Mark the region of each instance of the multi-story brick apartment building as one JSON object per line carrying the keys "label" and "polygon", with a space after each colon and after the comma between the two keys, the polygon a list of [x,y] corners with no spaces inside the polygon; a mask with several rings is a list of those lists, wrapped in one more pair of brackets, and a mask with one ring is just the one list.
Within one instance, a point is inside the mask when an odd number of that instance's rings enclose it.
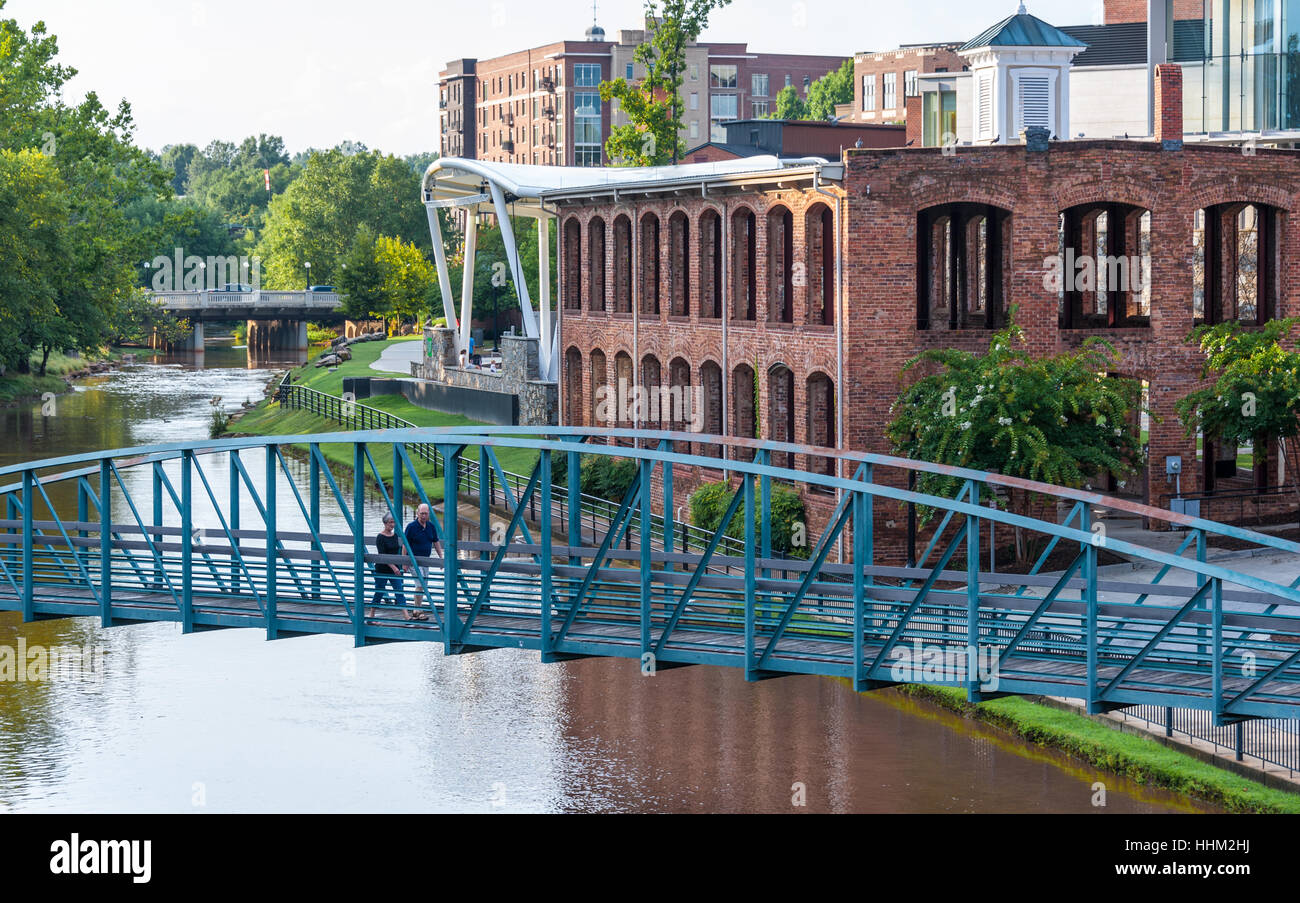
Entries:
{"label": "multi-story brick apartment building", "polygon": [[[633,57],[634,49],[646,40],[646,30],[621,30],[617,40],[607,40],[603,30],[593,25],[583,40],[559,41],[489,59],[463,59],[450,62],[440,75],[441,151],[444,155],[498,162],[599,167],[605,163],[604,142],[613,127],[627,120],[600,99],[598,85],[603,81],[621,77],[636,80],[646,74]],[[681,99],[684,126],[681,136],[687,147],[723,138],[727,121],[765,117],[774,109],[776,94],[788,84],[805,93],[812,82],[840,66],[845,57],[752,52],[745,43],[693,43],[687,47]]]}
{"label": "multi-story brick apartment building", "polygon": [[855,97],[849,115],[853,121],[871,123],[906,123],[906,98],[919,95],[918,77],[930,73],[962,72],[967,68],[967,61],[956,53],[957,43],[903,45],[895,50],[856,53],[854,57],[854,85]]}
{"label": "multi-story brick apartment building", "polygon": [[[1236,451],[1185,436],[1174,403],[1199,384],[1202,356],[1185,339],[1196,323],[1235,320],[1249,324],[1300,313],[1300,232],[1290,225],[1300,204],[1300,152],[1184,145],[1181,139],[1181,71],[1170,63],[1160,68],[1155,141],[1082,140],[1053,142],[1039,129],[1024,143],[963,148],[949,154],[938,148],[848,149],[840,163],[783,167],[737,177],[704,178],[686,194],[670,171],[614,198],[608,191],[558,193],[562,266],[561,387],[563,424],[596,425],[595,391],[620,380],[645,387],[702,386],[704,431],[881,452],[904,361],[930,347],[982,350],[1014,305],[1032,353],[1047,354],[1078,347],[1089,335],[1106,337],[1121,353],[1114,373],[1143,380],[1151,415],[1147,473],[1111,491],[1167,505],[1166,456],[1181,457],[1181,490],[1189,494],[1230,481],[1249,489],[1253,476],[1231,463]],[[1099,254],[1104,239],[1109,256],[1139,255],[1150,273],[1149,286],[1100,291],[1058,291],[1046,277],[1055,259]],[[900,512],[878,507],[878,544],[899,553],[903,544]],[[1253,480],[1280,483],[1280,454],[1257,448]],[[677,477],[684,489],[724,474],[720,467]],[[828,515],[830,500],[811,498],[813,521]],[[828,465],[821,458],[800,456],[793,464],[813,471]],[[1204,516],[1231,516],[1206,502]]]}

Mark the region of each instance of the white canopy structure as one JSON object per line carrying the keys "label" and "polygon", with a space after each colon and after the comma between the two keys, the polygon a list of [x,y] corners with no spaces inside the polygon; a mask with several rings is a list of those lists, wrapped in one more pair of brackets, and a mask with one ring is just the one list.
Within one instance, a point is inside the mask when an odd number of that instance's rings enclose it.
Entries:
{"label": "white canopy structure", "polygon": [[[549,220],[558,215],[558,206],[566,201],[608,196],[617,201],[621,197],[675,190],[707,193],[711,187],[720,183],[741,184],[758,175],[789,170],[793,167],[839,168],[819,158],[783,161],[774,156],[756,156],[736,160],[644,168],[589,168],[497,163],[457,158],[442,158],[429,165],[422,183],[423,201],[427,210],[447,325],[456,332],[456,354],[468,347],[473,291],[477,225],[482,212],[494,213],[502,235],[508,266],[521,310],[525,335],[539,339],[539,368],[545,379],[558,379],[558,331],[550,310],[550,247]],[[460,208],[466,211],[464,270],[460,316],[456,315],[441,226],[437,213],[439,208]],[[539,313],[535,313],[521,265],[510,216],[536,218],[539,243]]]}

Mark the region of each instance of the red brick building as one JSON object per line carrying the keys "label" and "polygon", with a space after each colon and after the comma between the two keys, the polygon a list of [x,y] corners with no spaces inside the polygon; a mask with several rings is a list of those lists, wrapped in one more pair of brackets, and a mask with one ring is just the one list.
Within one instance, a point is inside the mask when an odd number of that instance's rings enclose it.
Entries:
{"label": "red brick building", "polygon": [[[488,161],[545,165],[596,166],[605,164],[604,143],[613,127],[627,121],[599,97],[599,83],[620,77],[635,81],[645,75],[632,53],[648,38],[645,30],[623,30],[615,40],[607,40],[603,29],[592,26],[584,40],[558,41],[488,59],[454,59],[439,76],[441,154]],[[776,94],[789,84],[805,96],[812,82],[841,66],[845,57],[753,52],[743,43],[697,43],[685,47],[686,70],[681,91],[682,139],[688,147],[723,138],[726,122],[767,116],[775,110]]]}
{"label": "red brick building", "polygon": [[[880,452],[904,362],[925,348],[948,347],[983,350],[1014,304],[1032,352],[1046,354],[1076,347],[1089,335],[1105,336],[1123,355],[1115,373],[1144,380],[1152,417],[1146,478],[1110,490],[1166,505],[1165,456],[1181,455],[1184,493],[1234,482],[1248,489],[1251,479],[1209,441],[1199,464],[1197,442],[1184,436],[1173,405],[1198,383],[1201,355],[1184,340],[1195,324],[1236,319],[1248,323],[1300,313],[1300,232],[1288,228],[1288,213],[1300,205],[1300,152],[1183,146],[1178,127],[1149,142],[1028,140],[1025,144],[964,148],[946,155],[941,148],[849,149],[840,164],[792,167],[700,184],[685,194],[673,183],[609,195],[558,197],[562,270],[561,375],[562,423],[593,426],[595,390],[604,385],[702,386],[704,431]],[[1148,287],[1059,291],[1044,278],[1063,251],[1072,255],[1140,256],[1151,277]],[[1178,123],[1177,67],[1161,67],[1162,122]],[[900,513],[881,505],[878,543],[896,551],[901,547]],[[1277,483],[1278,456],[1259,450],[1255,478]],[[720,479],[722,469],[682,478],[687,493],[700,479]],[[787,463],[815,471],[827,463],[812,457]],[[814,521],[829,511],[829,500],[813,499]]]}
{"label": "red brick building", "polygon": [[916,81],[918,75],[939,72],[961,72],[967,68],[967,61],[955,52],[962,42],[928,45],[907,45],[889,51],[857,53],[854,57],[854,99],[851,121],[866,123],[903,123],[907,121],[906,101],[907,97],[919,97]]}

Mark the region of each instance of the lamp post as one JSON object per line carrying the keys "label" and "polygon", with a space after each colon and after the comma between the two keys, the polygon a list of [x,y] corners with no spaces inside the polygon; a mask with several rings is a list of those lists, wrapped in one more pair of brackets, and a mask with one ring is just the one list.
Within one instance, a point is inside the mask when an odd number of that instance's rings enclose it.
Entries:
{"label": "lamp post", "polygon": [[304,266],[306,270],[306,290],[310,291],[311,282],[310,278],[310,274],[311,262],[305,262]]}

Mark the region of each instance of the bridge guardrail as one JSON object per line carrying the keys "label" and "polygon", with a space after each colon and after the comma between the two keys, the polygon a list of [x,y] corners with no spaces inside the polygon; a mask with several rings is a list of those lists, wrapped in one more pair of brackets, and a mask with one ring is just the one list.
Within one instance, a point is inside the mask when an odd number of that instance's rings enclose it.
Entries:
{"label": "bridge guardrail", "polygon": [[[386,411],[306,387],[293,384],[287,372],[275,395],[282,407],[307,411],[355,430],[413,428],[420,427]],[[582,492],[580,521],[596,535],[610,530],[620,505],[599,497]],[[674,544],[684,550],[705,548],[713,534],[692,524],[676,523],[674,527]],[[426,443],[408,445],[421,459],[433,466],[435,478],[441,474],[445,465],[435,446]],[[473,495],[478,493],[482,484],[477,461],[460,460],[460,477]],[[567,495],[557,494],[552,498],[552,512],[563,531],[569,516]],[[725,557],[743,557],[745,544],[725,536],[718,546],[718,554]],[[529,477],[502,468],[507,484],[517,497],[528,485]],[[495,472],[488,471],[487,488],[490,503],[496,504],[499,480]],[[664,528],[663,516],[652,515],[652,531],[662,548]],[[536,499],[534,495],[530,500],[530,518],[536,519]],[[731,567],[710,568],[710,572],[727,573]],[[632,549],[630,532],[625,538],[625,548]],[[501,501],[506,502],[503,491]]]}

